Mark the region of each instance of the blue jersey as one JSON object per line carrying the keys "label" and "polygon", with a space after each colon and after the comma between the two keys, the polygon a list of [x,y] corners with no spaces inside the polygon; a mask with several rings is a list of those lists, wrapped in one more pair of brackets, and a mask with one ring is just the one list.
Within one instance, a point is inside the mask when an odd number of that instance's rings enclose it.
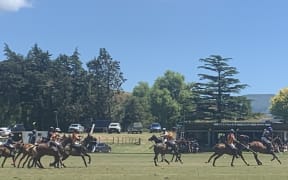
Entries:
{"label": "blue jersey", "polygon": [[270,139],[272,138],[272,132],[266,129],[264,129],[262,136],[263,137]]}

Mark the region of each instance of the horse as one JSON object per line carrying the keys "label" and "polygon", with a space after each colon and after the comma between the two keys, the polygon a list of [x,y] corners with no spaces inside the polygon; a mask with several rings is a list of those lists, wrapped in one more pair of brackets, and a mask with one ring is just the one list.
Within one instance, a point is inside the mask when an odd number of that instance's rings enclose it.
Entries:
{"label": "horse", "polygon": [[[225,154],[232,155],[231,167],[232,166],[234,166],[234,160],[236,156],[235,155],[230,147],[225,143],[218,143],[213,147],[214,153],[211,155],[206,163],[209,163],[212,159],[213,157],[213,166],[215,166],[215,163],[217,159],[221,157],[221,156]],[[249,142],[244,140],[246,140],[248,136],[244,135],[240,135],[238,139],[239,143],[236,144],[237,151],[237,155],[239,155],[243,162],[248,166],[250,166],[249,165],[244,158],[242,154],[242,150],[245,149],[251,150],[245,145]],[[252,151],[254,155],[255,152]]]}
{"label": "horse", "polygon": [[95,152],[97,141],[97,139],[89,134],[83,139],[82,143],[84,147],[85,146],[89,152]]}
{"label": "horse", "polygon": [[[54,162],[50,163],[50,166],[58,167],[59,168],[63,165],[61,157],[62,157],[63,152],[63,148],[60,147],[62,146],[56,147],[51,147],[50,148],[49,143],[41,143],[32,148],[32,157],[29,162],[28,165],[29,169],[30,168],[33,166],[37,167],[36,166],[36,165],[40,168],[44,168],[44,167],[41,162],[41,157],[46,156],[44,155],[53,156],[54,158]],[[31,163],[32,161],[32,165]]]}
{"label": "horse", "polygon": [[[281,137],[277,137],[275,138],[271,141],[273,146],[273,149],[271,150],[270,150],[260,141],[253,141],[248,143],[249,148],[256,152],[258,152],[264,154],[271,154],[273,158],[270,160],[272,161],[276,159],[279,163],[280,165],[281,163],[281,162],[277,156],[276,155],[274,151],[275,148],[274,148],[275,144],[279,144],[279,146],[282,142],[283,141],[279,138]],[[254,157],[258,165],[262,165],[262,163],[258,158],[258,154],[254,153]]]}
{"label": "horse", "polygon": [[13,163],[11,164],[15,167],[16,167],[15,164],[15,151],[11,149],[10,149],[4,145],[0,145],[0,157],[3,156],[4,158],[3,163],[2,161],[1,167],[3,168],[6,161],[8,157],[9,159],[11,156]]}
{"label": "horse", "polygon": [[274,148],[274,151],[277,153],[282,152],[284,147],[284,144],[282,140],[279,136],[277,136],[272,140],[272,144]]}
{"label": "horse", "polygon": [[64,148],[64,152],[63,156],[62,161],[66,160],[70,155],[73,156],[81,156],[83,160],[85,167],[87,167],[87,163],[85,157],[86,155],[88,158],[88,164],[91,164],[91,157],[88,153],[88,151],[86,147],[82,144],[75,145],[74,146],[73,141],[71,136],[63,136],[62,142],[61,143]]}
{"label": "horse", "polygon": [[23,168],[27,162],[30,157],[32,157],[33,153],[32,155],[32,148],[36,145],[28,143],[26,144],[22,142],[18,142],[20,143],[15,144],[15,149],[17,149],[17,153],[18,152],[15,158],[15,162],[22,153],[22,156],[19,161],[17,167],[19,168],[22,161],[26,156],[26,160],[23,162],[22,167]]}
{"label": "horse", "polygon": [[176,157],[175,162],[179,161],[178,160],[182,163],[183,163],[181,159],[181,154],[179,152],[178,148],[176,144],[174,146],[173,145],[171,150],[167,148],[167,145],[163,143],[163,141],[159,138],[154,135],[153,135],[147,140],[152,141],[153,141],[156,143],[152,146],[155,148],[153,148],[155,156],[154,157],[154,163],[156,167],[157,165],[157,163],[159,154],[161,154],[162,161],[164,161],[169,164],[169,161],[165,158],[165,154],[172,153],[173,155],[171,161],[173,161],[175,155]]}

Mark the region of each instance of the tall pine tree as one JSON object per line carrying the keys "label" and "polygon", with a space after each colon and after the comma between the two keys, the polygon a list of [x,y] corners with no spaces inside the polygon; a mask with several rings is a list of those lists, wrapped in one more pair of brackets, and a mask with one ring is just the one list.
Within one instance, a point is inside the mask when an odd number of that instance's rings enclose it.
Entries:
{"label": "tall pine tree", "polygon": [[245,84],[241,84],[239,79],[233,78],[233,76],[239,73],[235,67],[229,66],[228,61],[232,58],[224,58],[218,55],[212,55],[209,57],[204,59],[200,59],[200,62],[204,63],[204,65],[197,67],[200,69],[207,70],[211,72],[208,74],[198,74],[202,82],[198,84],[197,90],[200,96],[201,101],[198,105],[198,111],[202,112],[202,117],[207,117],[211,119],[216,119],[219,123],[225,118],[229,117],[230,112],[231,114],[231,106],[236,106],[236,102],[233,100],[232,95],[237,94],[243,89],[248,86]]}

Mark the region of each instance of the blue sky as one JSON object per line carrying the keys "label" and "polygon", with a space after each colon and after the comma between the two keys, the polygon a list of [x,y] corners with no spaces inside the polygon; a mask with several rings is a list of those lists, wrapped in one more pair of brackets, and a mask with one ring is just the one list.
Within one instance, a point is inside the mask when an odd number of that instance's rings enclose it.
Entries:
{"label": "blue sky", "polygon": [[[288,64],[287,56],[288,48],[288,26],[287,21],[288,13],[287,9],[288,5],[288,0],[169,0],[33,0],[0,0],[0,49],[4,50],[4,43],[8,44],[10,48],[18,53],[25,55],[36,42],[42,50],[48,50],[55,59],[60,53],[71,54],[77,47],[81,55],[81,59],[84,65],[99,54],[99,48],[106,48],[114,60],[120,61],[121,70],[127,80],[123,86],[123,90],[130,91],[142,80],[152,85],[157,77],[163,76],[165,71],[170,70],[180,73],[185,76],[186,82],[194,82],[199,81],[197,74],[203,73],[196,67],[200,65],[199,59],[208,57],[212,55],[220,55],[226,58],[232,58],[229,64],[237,68],[240,73],[236,76],[241,82],[250,85],[240,94],[270,93],[274,94],[287,87],[287,81],[286,77]],[[0,54],[0,60],[5,60],[3,50]]]}

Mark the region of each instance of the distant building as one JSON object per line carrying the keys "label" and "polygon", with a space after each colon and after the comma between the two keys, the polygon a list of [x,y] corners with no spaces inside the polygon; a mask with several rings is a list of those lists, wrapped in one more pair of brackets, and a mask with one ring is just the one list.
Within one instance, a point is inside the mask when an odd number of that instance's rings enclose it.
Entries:
{"label": "distant building", "polygon": [[250,136],[250,141],[255,140],[260,140],[264,128],[272,125],[274,136],[280,136],[284,141],[288,141],[288,124],[283,123],[261,122],[257,123],[245,122],[239,122],[233,123],[235,122],[215,123],[211,122],[207,123],[195,123],[185,122],[182,126],[177,132],[178,139],[179,138],[183,137],[187,140],[197,139],[200,145],[203,149],[207,148],[208,149],[217,143],[221,142],[231,128],[235,130],[237,134],[244,134]]}

